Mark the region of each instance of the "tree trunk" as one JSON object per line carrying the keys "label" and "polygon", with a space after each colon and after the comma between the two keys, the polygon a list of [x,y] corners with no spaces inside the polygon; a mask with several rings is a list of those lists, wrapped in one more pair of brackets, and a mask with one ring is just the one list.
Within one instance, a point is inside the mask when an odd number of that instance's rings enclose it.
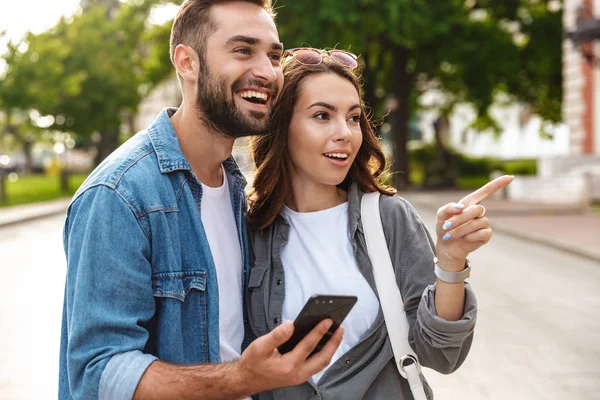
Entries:
{"label": "tree trunk", "polygon": [[434,161],[429,165],[425,166],[425,174],[422,187],[430,189],[432,188],[441,189],[453,188],[457,186],[457,167],[455,157],[448,147],[450,132],[450,120],[447,115],[443,114],[437,118],[433,124],[434,130],[436,157]]}
{"label": "tree trunk", "polygon": [[396,109],[390,114],[394,135],[394,158],[393,162],[394,182],[397,189],[401,190],[408,189],[410,182],[409,171],[409,163],[407,145],[409,134],[410,100],[410,95],[413,83],[413,75],[407,71],[410,52],[408,49],[400,45],[392,44],[393,60],[393,67],[396,71],[395,78],[391,86],[393,95],[398,103]]}
{"label": "tree trunk", "polygon": [[33,169],[33,161],[32,152],[33,142],[26,139],[22,139],[21,141],[22,149],[24,154],[25,160],[25,173],[27,174],[32,173]]}
{"label": "tree trunk", "polygon": [[97,145],[97,152],[95,157],[94,162],[96,166],[98,165],[109,155],[118,147],[118,128],[109,132],[102,132],[100,141]]}

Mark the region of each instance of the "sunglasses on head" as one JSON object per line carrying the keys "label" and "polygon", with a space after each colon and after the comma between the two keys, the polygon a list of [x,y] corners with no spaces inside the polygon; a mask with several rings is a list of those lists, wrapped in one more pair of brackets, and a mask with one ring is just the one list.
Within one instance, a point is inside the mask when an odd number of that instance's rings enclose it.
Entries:
{"label": "sunglasses on head", "polygon": [[357,59],[358,58],[355,54],[342,50],[333,49],[331,50],[324,50],[312,48],[293,48],[284,51],[283,58],[292,57],[300,63],[304,65],[317,65],[322,62],[324,53],[328,55],[341,65],[353,69],[358,66]]}

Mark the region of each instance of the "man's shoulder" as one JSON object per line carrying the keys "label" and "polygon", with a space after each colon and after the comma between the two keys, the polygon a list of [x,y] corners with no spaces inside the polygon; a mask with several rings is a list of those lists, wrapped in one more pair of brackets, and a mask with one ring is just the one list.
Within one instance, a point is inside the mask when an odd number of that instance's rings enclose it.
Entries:
{"label": "man's shoulder", "polygon": [[80,187],[74,197],[73,202],[84,193],[98,187],[106,187],[115,191],[123,193],[152,188],[154,183],[162,178],[158,164],[158,160],[147,131],[143,130],[136,134],[113,152],[96,168],[92,172]]}

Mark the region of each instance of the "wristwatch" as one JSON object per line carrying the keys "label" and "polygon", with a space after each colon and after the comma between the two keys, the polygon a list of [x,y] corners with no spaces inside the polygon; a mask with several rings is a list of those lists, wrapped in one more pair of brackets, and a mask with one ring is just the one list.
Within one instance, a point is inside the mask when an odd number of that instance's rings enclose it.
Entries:
{"label": "wristwatch", "polygon": [[461,271],[455,272],[451,272],[444,270],[439,266],[437,257],[434,257],[434,271],[436,276],[441,280],[447,283],[459,283],[463,281],[470,276],[471,268],[471,263],[467,258],[466,261],[465,268]]}

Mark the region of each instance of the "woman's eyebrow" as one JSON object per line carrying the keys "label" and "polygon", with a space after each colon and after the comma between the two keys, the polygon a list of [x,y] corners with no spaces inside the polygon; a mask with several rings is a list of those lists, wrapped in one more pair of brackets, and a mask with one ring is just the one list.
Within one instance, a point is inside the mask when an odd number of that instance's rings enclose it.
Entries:
{"label": "woman's eyebrow", "polygon": [[[308,109],[320,106],[320,107],[324,107],[334,112],[338,111],[336,107],[328,103],[324,102],[316,102],[312,104],[306,109]],[[352,111],[356,109],[360,109],[360,105],[358,103],[351,106],[348,111]]]}
{"label": "woman's eyebrow", "polygon": [[336,107],[328,103],[324,102],[316,102],[314,103],[308,107],[306,108],[309,109],[314,107],[318,107],[318,106],[327,108],[328,109],[335,112],[337,109]]}

